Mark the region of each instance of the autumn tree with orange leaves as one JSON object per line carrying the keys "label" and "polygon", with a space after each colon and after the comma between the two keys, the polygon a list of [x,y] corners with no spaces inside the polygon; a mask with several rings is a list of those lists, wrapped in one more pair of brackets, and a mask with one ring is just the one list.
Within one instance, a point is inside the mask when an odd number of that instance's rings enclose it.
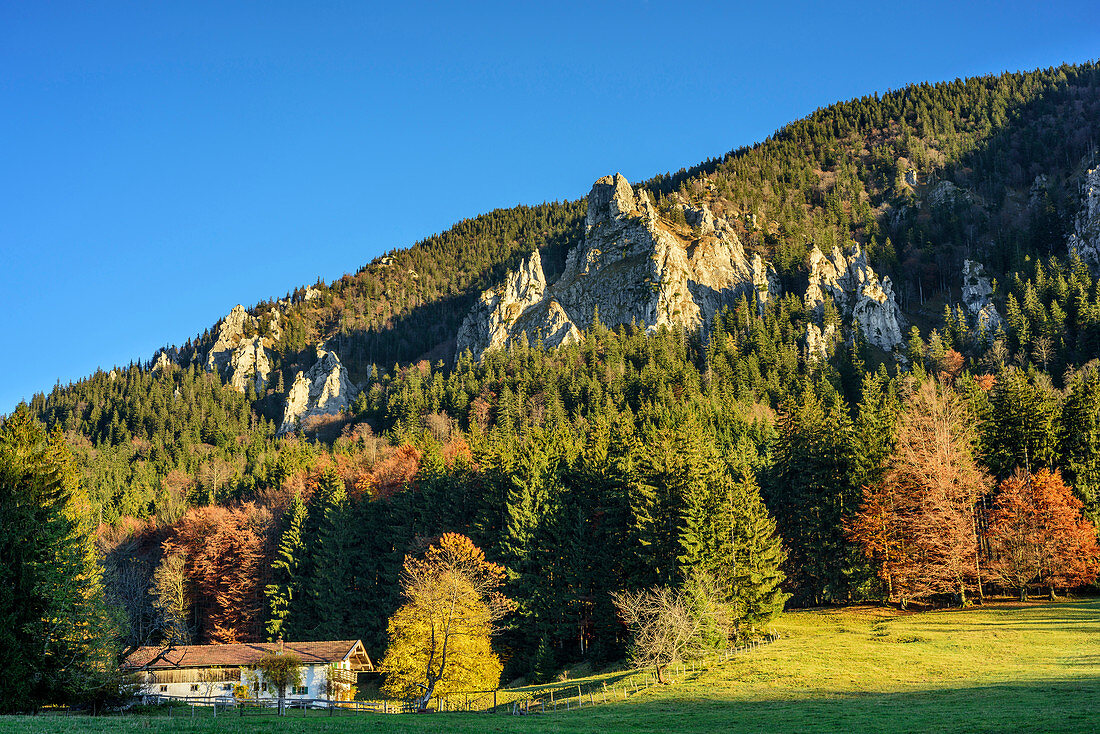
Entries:
{"label": "autumn tree with orange leaves", "polygon": [[203,641],[220,643],[253,641],[261,639],[263,604],[262,591],[266,576],[263,560],[271,521],[270,512],[248,503],[236,509],[213,506],[195,508],[186,513],[164,544],[166,556],[180,554],[184,560],[184,570],[190,586],[200,637]]}
{"label": "autumn tree with orange leaves", "polygon": [[889,597],[902,603],[949,592],[965,605],[970,589],[981,595],[981,575],[979,499],[988,491],[989,479],[973,460],[971,431],[961,402],[952,389],[934,381],[926,381],[913,392],[899,421],[897,443],[882,482],[864,489],[862,507],[848,528],[849,536],[875,565]]}
{"label": "autumn tree with orange leaves", "polygon": [[388,498],[411,485],[417,472],[422,454],[418,449],[409,444],[403,444],[391,455],[377,463],[373,469],[356,483],[356,490],[362,494],[368,494],[375,499]]}
{"label": "autumn tree with orange leaves", "polygon": [[1064,482],[1059,472],[1040,469],[1033,473],[1020,470],[1002,482],[992,508],[987,535],[991,557],[990,568],[999,580],[1007,586],[1018,590],[1020,601],[1026,601],[1029,587],[1047,588],[1053,600],[1056,588],[1084,585],[1095,580],[1100,569],[1100,550],[1097,545],[1096,528],[1082,516],[1082,504]]}

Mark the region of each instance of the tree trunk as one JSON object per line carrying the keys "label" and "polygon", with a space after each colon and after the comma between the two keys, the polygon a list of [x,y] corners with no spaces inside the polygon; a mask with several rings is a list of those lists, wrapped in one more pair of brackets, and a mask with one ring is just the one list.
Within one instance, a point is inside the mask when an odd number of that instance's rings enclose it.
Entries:
{"label": "tree trunk", "polygon": [[1021,585],[1019,589],[1019,601],[1023,602],[1027,602],[1027,589],[1026,585]]}
{"label": "tree trunk", "polygon": [[1050,601],[1054,601],[1056,600],[1056,596],[1054,584],[1049,587],[1049,599]]}
{"label": "tree trunk", "polygon": [[656,667],[656,671],[658,683],[663,685],[667,685],[668,681],[664,677],[664,671],[665,665],[658,664],[654,667]]}
{"label": "tree trunk", "polygon": [[429,684],[425,687],[421,696],[416,700],[417,710],[421,711],[426,710],[429,703],[432,697],[437,680],[429,678]]}

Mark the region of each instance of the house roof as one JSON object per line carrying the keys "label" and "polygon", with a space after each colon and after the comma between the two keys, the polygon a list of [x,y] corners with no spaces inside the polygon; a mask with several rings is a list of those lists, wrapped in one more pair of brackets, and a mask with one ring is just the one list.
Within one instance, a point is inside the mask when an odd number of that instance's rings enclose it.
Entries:
{"label": "house roof", "polygon": [[[280,649],[280,643],[240,643],[138,648],[125,659],[122,668],[156,670],[227,666],[246,666],[253,665],[266,654]],[[304,664],[322,664],[338,662],[350,659],[364,669],[371,671],[373,667],[360,640],[344,640],[340,641],[282,642],[282,651],[298,656]]]}

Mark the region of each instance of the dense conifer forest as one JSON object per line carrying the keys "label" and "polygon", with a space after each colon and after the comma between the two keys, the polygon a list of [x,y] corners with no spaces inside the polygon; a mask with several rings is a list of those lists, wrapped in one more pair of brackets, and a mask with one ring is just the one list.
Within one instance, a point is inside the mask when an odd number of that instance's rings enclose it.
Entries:
{"label": "dense conifer forest", "polygon": [[[80,474],[103,561],[105,600],[120,610],[125,643],[362,638],[375,658],[386,648],[386,622],[399,604],[401,563],[448,531],[465,534],[506,570],[505,593],[517,603],[496,642],[508,676],[533,674],[555,664],[621,659],[628,641],[610,592],[682,583],[698,570],[717,580],[741,635],[752,636],[787,606],[879,600],[963,603],[996,589],[1016,594],[1007,560],[1010,519],[1019,517],[1022,485],[1096,523],[1100,509],[1100,279],[1065,247],[1081,202],[1081,182],[1100,145],[1100,65],[1084,64],[907,87],[822,108],[760,143],[642,184],[665,212],[676,202],[701,202],[737,221],[745,247],[774,261],[785,294],[760,308],[745,298],[699,332],[594,326],[579,343],[552,350],[522,344],[475,359],[454,353],[454,336],[477,295],[537,247],[552,279],[583,232],[585,200],[492,211],[369,263],[354,274],[251,307],[256,317],[279,307],[284,315],[272,378],[264,395],[235,389],[200,363],[215,338],[211,330],[174,350],[177,364],[154,371],[151,363],[132,364],[38,395],[6,422],[22,426],[28,414],[58,436]],[[891,276],[912,330],[899,361],[843,328],[825,360],[810,359],[805,346],[807,259],[813,245],[825,251],[858,242],[877,271]],[[361,390],[351,411],[277,437],[280,396],[321,340],[337,352]],[[1095,532],[1074,524],[1078,545],[1045,550],[1049,562],[1017,584],[1052,593],[1094,580],[1095,562],[1072,568],[1065,556],[1095,554]],[[993,334],[976,330],[959,303],[963,260],[979,259],[994,280],[993,301],[1006,322]],[[927,479],[929,465],[949,468],[965,494]],[[927,527],[951,527],[954,534],[925,537]],[[828,307],[825,322],[845,327]]]}

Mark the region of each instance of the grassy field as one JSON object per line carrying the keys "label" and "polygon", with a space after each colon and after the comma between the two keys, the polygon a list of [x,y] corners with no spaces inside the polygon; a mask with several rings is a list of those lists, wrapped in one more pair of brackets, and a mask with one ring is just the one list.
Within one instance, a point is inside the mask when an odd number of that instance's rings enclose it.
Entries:
{"label": "grassy field", "polygon": [[1000,604],[978,609],[904,614],[890,609],[866,608],[788,613],[776,627],[785,635],[781,640],[706,671],[701,671],[672,686],[651,688],[622,701],[571,711],[519,717],[479,714],[373,715],[282,719],[232,716],[197,720],[143,716],[109,717],[0,717],[0,734],[15,732],[200,732],[250,733],[282,729],[288,732],[602,732],[814,732],[1045,731],[1092,732],[1100,730],[1100,600],[1044,604]]}

